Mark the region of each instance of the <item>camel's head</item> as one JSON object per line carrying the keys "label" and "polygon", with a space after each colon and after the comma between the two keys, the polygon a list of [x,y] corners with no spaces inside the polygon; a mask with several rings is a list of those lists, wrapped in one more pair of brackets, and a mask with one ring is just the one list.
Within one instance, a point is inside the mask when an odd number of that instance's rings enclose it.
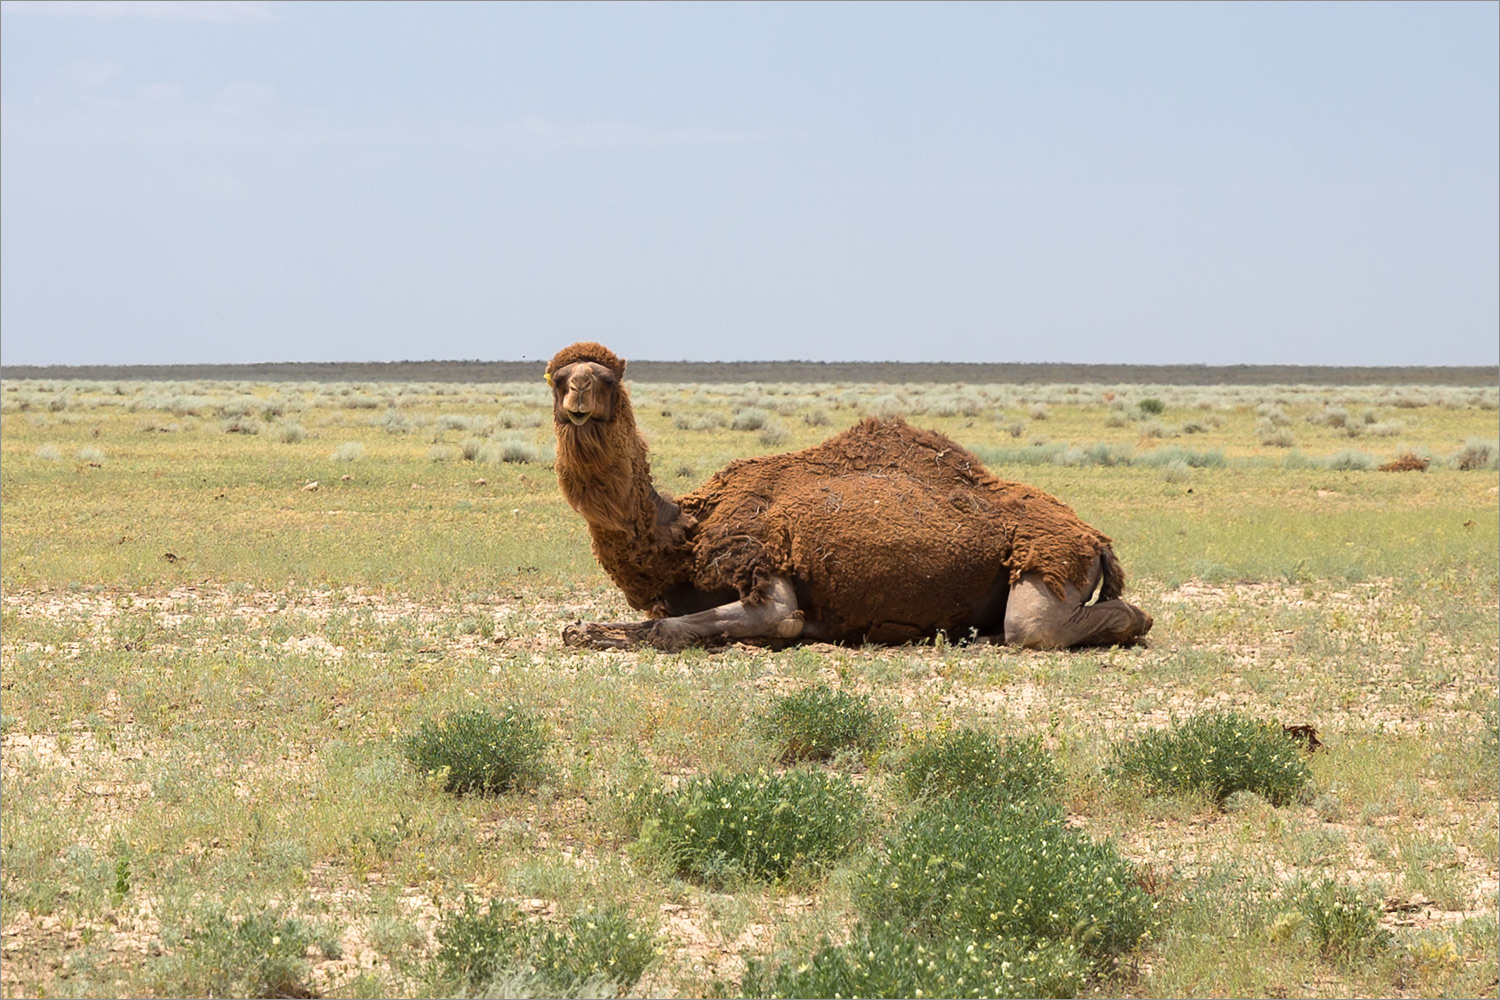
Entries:
{"label": "camel's head", "polygon": [[548,365],[546,377],[553,390],[554,418],[557,424],[581,427],[592,421],[608,423],[614,418],[625,362],[606,348],[594,343],[579,343],[560,351]]}

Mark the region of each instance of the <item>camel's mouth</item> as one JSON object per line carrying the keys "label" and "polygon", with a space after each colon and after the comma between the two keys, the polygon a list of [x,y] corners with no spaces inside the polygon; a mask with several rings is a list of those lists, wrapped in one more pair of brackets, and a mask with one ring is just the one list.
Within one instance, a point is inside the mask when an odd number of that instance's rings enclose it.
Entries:
{"label": "camel's mouth", "polygon": [[576,426],[581,426],[587,422],[590,418],[590,413],[586,412],[570,411],[566,411],[568,419]]}

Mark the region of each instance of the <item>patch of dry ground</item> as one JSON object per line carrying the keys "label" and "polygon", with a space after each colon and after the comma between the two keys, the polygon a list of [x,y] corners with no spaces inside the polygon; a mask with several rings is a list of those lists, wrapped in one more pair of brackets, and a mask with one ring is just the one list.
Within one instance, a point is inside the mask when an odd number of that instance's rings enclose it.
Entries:
{"label": "patch of dry ground", "polygon": [[[877,692],[883,702],[899,705],[904,725],[918,730],[950,718],[1036,732],[1058,719],[1082,721],[1108,741],[1211,707],[1265,714],[1266,676],[1285,692],[1273,712],[1284,723],[1311,723],[1324,732],[1360,730],[1415,734],[1474,719],[1475,694],[1494,695],[1494,671],[1452,645],[1418,605],[1402,603],[1390,580],[1374,580],[1315,595],[1302,586],[1274,583],[1184,584],[1150,601],[1160,623],[1152,647],[1094,653],[1019,654],[991,647],[805,648],[826,662],[817,673],[831,684],[884,660],[899,663],[899,681]],[[548,670],[564,677],[599,656],[628,673],[642,653],[581,653],[561,646],[560,628],[570,620],[628,615],[612,591],[562,601],[526,594],[458,605],[348,588],[263,590],[202,585],[147,593],[101,588],[79,591],[6,591],[0,604],[15,619],[78,623],[67,642],[0,640],[0,657],[9,666],[22,651],[59,663],[79,659],[86,647],[116,649],[141,639],[143,623],[157,644],[295,653],[333,664],[370,652],[330,639],[325,627],[335,615],[353,616],[376,630],[399,626],[446,659],[490,660],[510,652],[545,656]],[[1326,818],[1311,805],[1154,819],[1120,838],[1125,854],[1186,880],[1250,843],[1275,844],[1294,834],[1339,845],[1343,877],[1389,890],[1384,921],[1391,928],[1439,929],[1469,918],[1496,918],[1497,862],[1449,836],[1457,827],[1493,819],[1494,799],[1454,802],[1420,817]],[[166,751],[165,737],[120,712],[118,693],[108,691],[100,715],[115,726],[107,745],[76,719],[48,732],[10,727],[0,738],[0,779],[7,788],[42,774],[77,776],[58,784],[60,805],[86,800],[93,820],[77,842],[103,851],[119,822],[155,794],[150,782],[123,780],[122,765]],[[815,897],[775,896],[759,918],[724,920],[716,915],[714,893],[696,892],[689,898],[657,905],[666,963],[640,985],[647,992],[666,992],[683,982],[735,982],[744,971],[744,953],[764,953],[779,936],[774,921],[820,908]],[[57,973],[64,955],[84,942],[126,963],[161,953],[161,926],[151,898],[135,898],[85,922],[8,907],[0,930],[5,968],[0,974],[7,996],[38,977],[27,957],[45,955]],[[376,870],[361,881],[316,862],[308,869],[307,896],[340,917],[342,955],[315,963],[314,987],[334,991],[362,972],[379,971],[392,983],[402,975],[372,943],[367,911],[373,891],[395,888]],[[1392,855],[1375,856],[1366,834],[1424,835],[1452,845],[1444,861],[1469,888],[1458,905],[1447,908],[1407,883]],[[1331,706],[1325,687],[1295,682],[1312,664],[1300,631],[1332,620],[1343,638],[1381,650],[1380,661],[1365,663],[1364,683]],[[531,851],[553,851],[585,868],[597,862],[596,846],[578,843],[569,831],[588,821],[585,801],[578,799],[555,804],[576,815],[521,818]],[[441,914],[459,897],[441,898],[422,886],[399,886],[400,907],[431,950]],[[1406,678],[1417,642],[1427,656],[1452,660],[1445,684],[1417,692]],[[805,684],[770,653],[748,651],[768,659],[752,684],[763,696]],[[288,784],[306,779],[319,765],[316,750],[296,748],[269,765]],[[1175,625],[1216,616],[1228,625],[1187,647]],[[1293,864],[1280,853],[1273,873],[1282,880],[1325,872],[1323,863]],[[1243,622],[1294,618],[1305,609],[1319,614],[1302,626],[1247,630]],[[558,917],[555,900],[528,897],[515,902],[538,920]],[[253,795],[251,781],[221,767],[237,798]],[[477,839],[512,836],[497,827],[479,827]],[[214,851],[218,843],[183,843],[186,853]],[[1097,828],[1097,817],[1077,815],[1074,824]],[[1185,650],[1197,658],[1186,672],[1179,665]],[[837,926],[840,916],[823,914],[824,926]]]}

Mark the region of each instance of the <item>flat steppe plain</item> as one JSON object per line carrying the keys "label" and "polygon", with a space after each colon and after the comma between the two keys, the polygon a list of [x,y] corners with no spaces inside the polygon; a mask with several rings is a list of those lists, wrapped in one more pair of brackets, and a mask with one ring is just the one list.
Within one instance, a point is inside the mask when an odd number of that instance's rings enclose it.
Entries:
{"label": "flat steppe plain", "polygon": [[[1161,923],[1125,965],[1092,985],[1100,995],[1495,996],[1497,960],[1497,681],[1500,545],[1496,388],[1451,386],[637,384],[632,390],[661,488],[683,493],[734,457],[809,446],[866,414],[903,415],[973,448],[996,474],[1048,489],[1112,537],[1130,577],[1127,593],[1157,618],[1148,646],[1047,654],[961,644],[593,653],[560,645],[568,621],[633,615],[592,561],[585,527],[556,492],[547,388],[538,383],[6,381],[0,385],[0,828],[0,987],[6,996],[175,996],[204,988],[204,927],[265,912],[302,921],[321,935],[298,979],[310,995],[424,995],[434,989],[435,933],[466,897],[509,900],[532,919],[559,925],[587,906],[620,905],[657,938],[660,958],[635,989],[647,995],[736,995],[748,958],[787,960],[849,933],[854,876],[905,808],[887,764],[924,733],[956,726],[1041,739],[1066,777],[1060,795],[1071,825],[1119,845],[1160,903]],[[637,850],[622,788],[673,787],[697,774],[777,768],[776,749],[754,726],[774,697],[821,683],[868,696],[899,723],[887,749],[839,764],[867,790],[878,816],[868,846],[816,882],[708,887],[664,873]],[[1116,744],[1214,708],[1318,729],[1308,794],[1289,806],[1144,795],[1106,775]],[[399,743],[421,724],[455,709],[520,704],[544,718],[551,738],[544,777],[505,796],[452,796],[404,762]],[[1375,904],[1390,938],[1355,962],[1323,954],[1289,916],[1288,887],[1324,877],[1355,888]],[[1406,453],[1429,462],[1426,472],[1377,469]]]}

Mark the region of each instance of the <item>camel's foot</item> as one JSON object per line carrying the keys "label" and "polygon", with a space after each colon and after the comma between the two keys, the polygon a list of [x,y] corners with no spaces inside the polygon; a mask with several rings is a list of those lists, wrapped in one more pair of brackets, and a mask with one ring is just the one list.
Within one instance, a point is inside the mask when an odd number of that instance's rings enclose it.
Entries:
{"label": "camel's foot", "polygon": [[685,647],[685,642],[675,641],[675,637],[658,627],[658,619],[632,623],[594,623],[576,622],[565,627],[562,634],[564,645],[601,650],[616,649],[631,649],[648,646],[669,651],[677,651]]}

